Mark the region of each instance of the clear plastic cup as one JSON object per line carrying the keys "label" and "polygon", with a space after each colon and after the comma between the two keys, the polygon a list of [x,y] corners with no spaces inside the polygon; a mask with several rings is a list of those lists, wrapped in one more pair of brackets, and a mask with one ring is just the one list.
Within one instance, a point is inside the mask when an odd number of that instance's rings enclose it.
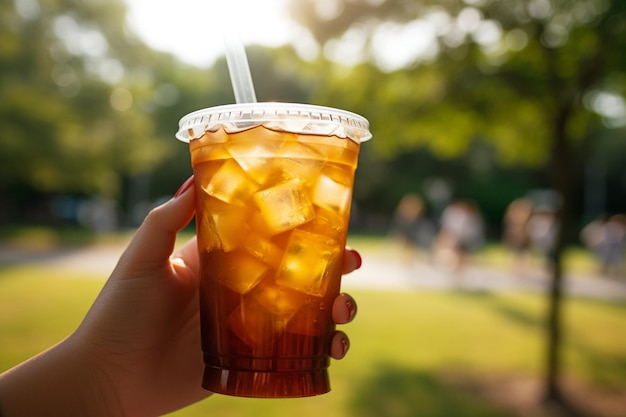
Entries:
{"label": "clear plastic cup", "polygon": [[368,121],[356,114],[333,108],[289,103],[254,103],[221,106],[193,112],[181,119],[177,138],[189,143],[196,182],[196,219],[201,279],[200,298],[202,342],[205,366],[203,387],[213,392],[246,397],[298,397],[322,394],[330,390],[328,372],[330,343],[335,328],[330,314],[333,300],[339,293],[343,254],[347,235],[354,177],[360,143],[371,138]]}

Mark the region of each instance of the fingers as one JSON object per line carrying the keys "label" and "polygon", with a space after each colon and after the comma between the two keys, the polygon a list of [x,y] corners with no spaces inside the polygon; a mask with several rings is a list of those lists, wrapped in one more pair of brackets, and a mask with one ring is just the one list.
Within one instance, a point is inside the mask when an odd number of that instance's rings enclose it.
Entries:
{"label": "fingers", "polygon": [[193,177],[190,177],[181,187],[172,199],[150,211],[143,223],[138,229],[129,246],[122,256],[121,263],[130,263],[146,267],[167,265],[169,258],[173,251],[177,233],[191,221],[195,211],[194,204]]}
{"label": "fingers", "polygon": [[173,256],[173,258],[177,258],[182,259],[185,264],[192,269],[197,275],[199,272],[199,261],[197,243],[197,236],[194,236],[181,247],[179,248]]}
{"label": "fingers", "polygon": [[[332,315],[333,321],[337,324],[345,324],[351,322],[354,318],[357,312],[357,306],[355,300],[349,294],[341,293],[335,299],[332,308]],[[338,360],[343,358],[346,354],[350,345],[347,335],[341,331],[336,331],[333,336],[331,343],[330,353],[331,357]],[[347,274],[361,267],[362,261],[360,254],[347,246],[344,253],[343,266],[343,273]]]}
{"label": "fingers", "polygon": [[332,315],[333,321],[337,324],[345,324],[351,322],[354,318],[357,312],[357,306],[355,300],[348,294],[343,293],[338,295],[335,299],[333,303],[332,310]]}
{"label": "fingers", "polygon": [[341,331],[336,331],[333,336],[331,343],[330,356],[334,359],[338,360],[343,358],[349,350],[350,345],[349,340],[345,333]]}
{"label": "fingers", "polygon": [[195,285],[197,285],[199,281],[199,259],[197,245],[197,238],[195,235],[179,249],[177,251],[171,258],[171,263],[180,278]]}
{"label": "fingers", "polygon": [[346,274],[360,268],[362,264],[362,259],[359,253],[355,250],[347,246],[344,252],[343,267],[343,274]]}
{"label": "fingers", "polygon": [[[357,304],[353,297],[345,293],[341,293],[334,300],[332,308],[332,315],[333,321],[337,324],[345,324],[351,322],[354,318],[357,312]],[[347,335],[341,331],[336,331],[331,342],[331,357],[335,359],[342,359],[346,354],[350,345]],[[359,253],[352,248],[346,247],[344,254],[343,273],[346,274],[360,268],[362,263],[362,259]]]}
{"label": "fingers", "polygon": [[[332,308],[332,318],[336,324],[345,324],[351,322],[354,318],[357,312],[357,306],[355,300],[349,294],[341,293],[335,299]],[[330,354],[333,359],[342,359],[346,354],[350,345],[347,335],[341,331],[335,331],[331,343]]]}

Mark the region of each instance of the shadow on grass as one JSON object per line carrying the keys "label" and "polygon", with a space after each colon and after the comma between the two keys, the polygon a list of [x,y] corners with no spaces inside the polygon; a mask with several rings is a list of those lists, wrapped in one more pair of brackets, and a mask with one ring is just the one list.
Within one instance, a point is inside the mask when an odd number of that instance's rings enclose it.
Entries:
{"label": "shadow on grass", "polygon": [[521,325],[530,328],[542,328],[544,325],[544,317],[526,308],[514,305],[504,300],[496,294],[486,290],[475,290],[457,289],[452,294],[457,297],[469,300],[474,300],[481,303],[481,305],[490,308],[514,324]]}
{"label": "shadow on grass", "polygon": [[500,417],[511,416],[466,390],[448,384],[433,374],[413,369],[404,369],[393,364],[383,363],[376,366],[377,371],[375,377],[360,382],[355,388],[355,393],[351,403],[352,412],[354,417],[418,417]]}
{"label": "shadow on grass", "polygon": [[[503,376],[469,375],[446,373],[440,375],[419,370],[402,368],[395,364],[383,363],[377,365],[375,376],[369,379],[363,380],[354,386],[354,393],[350,403],[351,416],[356,417],[528,417],[613,417],[625,415],[619,411],[624,409],[618,405],[622,396],[618,395],[608,403],[599,397],[581,402],[578,396],[586,397],[590,392],[581,388],[571,392],[558,402],[550,402],[545,400],[542,394],[542,385],[540,381],[526,378],[522,376]],[[597,403],[600,399],[604,404]]]}
{"label": "shadow on grass", "polygon": [[540,329],[545,327],[545,318],[539,314],[531,312],[527,309],[504,302],[501,300],[494,300],[490,305],[495,311],[513,323],[530,328]]}
{"label": "shadow on grass", "polygon": [[[577,323],[572,320],[567,304],[564,308],[564,335],[563,346],[571,349],[590,374],[593,382],[603,387],[613,388],[623,385],[623,377],[626,373],[626,354],[624,350],[617,352],[607,353],[593,344],[598,339],[588,340],[576,329]],[[476,291],[458,290],[451,293],[455,297],[464,300],[476,301],[476,305],[491,309],[514,325],[536,331],[543,332],[546,327],[544,313],[516,303],[485,291]],[[618,301],[567,297],[565,303],[575,299],[579,307],[592,308],[604,311],[608,314],[615,314],[615,316],[623,316],[626,311],[626,303]],[[618,333],[623,332],[623,326],[615,326],[614,331]],[[543,337],[542,333],[537,333],[538,337]]]}

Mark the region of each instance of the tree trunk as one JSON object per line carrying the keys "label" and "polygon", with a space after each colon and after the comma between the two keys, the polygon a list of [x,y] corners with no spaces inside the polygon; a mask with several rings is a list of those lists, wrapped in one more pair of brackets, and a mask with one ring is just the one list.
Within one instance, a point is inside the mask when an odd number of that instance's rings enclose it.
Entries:
{"label": "tree trunk", "polygon": [[563,399],[559,383],[559,377],[561,365],[560,361],[561,337],[561,315],[563,276],[561,257],[561,253],[557,250],[554,254],[553,259],[550,260],[551,276],[549,295],[549,301],[547,321],[547,352],[545,400],[549,402],[554,402],[561,403]]}
{"label": "tree trunk", "polygon": [[545,390],[545,401],[563,404],[564,399],[559,382],[561,368],[562,324],[562,313],[563,290],[565,278],[563,264],[563,253],[566,247],[568,239],[568,232],[571,228],[572,186],[572,166],[570,142],[567,137],[566,128],[567,122],[571,114],[571,101],[565,100],[557,110],[554,127],[554,146],[550,170],[552,184],[559,195],[561,199],[556,215],[557,232],[556,239],[552,252],[548,255],[548,266],[551,277],[549,291],[547,319],[546,385]]}

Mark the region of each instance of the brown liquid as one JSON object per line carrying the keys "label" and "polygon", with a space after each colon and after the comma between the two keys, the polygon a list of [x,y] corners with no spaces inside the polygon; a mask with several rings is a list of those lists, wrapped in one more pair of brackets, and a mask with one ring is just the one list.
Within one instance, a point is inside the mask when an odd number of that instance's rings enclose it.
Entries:
{"label": "brown liquid", "polygon": [[331,317],[332,303],[339,291],[343,252],[346,238],[354,173],[359,145],[348,139],[278,132],[260,127],[229,135],[220,129],[190,142],[196,183],[198,241],[202,279],[201,288],[202,340],[206,368],[203,386],[210,391],[239,396],[270,397],[295,397],[321,394],[330,390],[327,372],[330,344],[334,327]]}

